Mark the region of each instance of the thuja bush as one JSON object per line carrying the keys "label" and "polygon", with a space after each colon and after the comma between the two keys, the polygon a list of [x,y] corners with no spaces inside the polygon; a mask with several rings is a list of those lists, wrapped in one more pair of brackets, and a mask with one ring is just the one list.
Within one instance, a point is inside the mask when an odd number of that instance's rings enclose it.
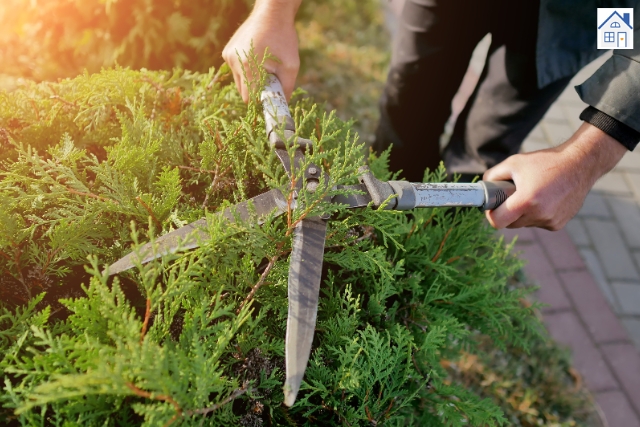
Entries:
{"label": "thuja bush", "polygon": [[[328,183],[313,194],[302,194],[308,208],[269,218],[260,226],[252,222],[229,224],[213,213],[274,187],[288,195],[292,184],[268,144],[256,85],[249,105],[242,103],[227,73],[145,72],[117,69],[50,84],[28,84],[14,92],[0,94],[0,142],[3,148],[0,175],[0,329],[3,423],[8,425],[95,426],[239,425],[246,426],[378,425],[495,426],[508,424],[499,407],[448,378],[442,361],[457,358],[462,351],[480,350],[475,339],[480,332],[498,348],[514,345],[525,348],[538,327],[530,306],[520,303],[526,291],[508,288],[507,281],[520,265],[503,241],[496,238],[477,210],[425,209],[404,213],[370,208],[355,210],[319,202],[339,185],[357,183],[357,168],[367,162],[379,179],[388,179],[387,158],[369,154],[351,130],[352,122],[341,121],[298,93],[292,106],[299,135],[314,141],[315,149],[309,159],[331,174]],[[299,219],[320,212],[330,213],[317,326],[311,358],[297,403],[289,409],[282,405],[288,269],[292,228]],[[143,243],[204,216],[208,219],[208,236],[197,249],[165,256],[112,278],[104,268]],[[425,175],[428,180],[443,180],[443,170]]]}
{"label": "thuja bush", "polygon": [[103,66],[124,65],[135,68],[166,69],[184,67],[194,70],[205,70],[222,62],[220,54],[226,42],[246,16],[253,2],[245,0],[41,0],[2,0],[0,11],[0,61],[3,65],[2,73],[37,79],[52,80],[76,75],[87,69],[91,72],[98,72]]}

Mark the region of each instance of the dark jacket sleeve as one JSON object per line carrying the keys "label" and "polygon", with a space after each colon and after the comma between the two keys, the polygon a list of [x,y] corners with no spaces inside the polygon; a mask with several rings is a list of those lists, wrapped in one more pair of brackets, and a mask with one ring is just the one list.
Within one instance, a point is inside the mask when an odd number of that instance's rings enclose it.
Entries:
{"label": "dark jacket sleeve", "polygon": [[640,7],[635,7],[634,12],[634,49],[614,50],[612,57],[608,60],[588,79],[582,84],[576,87],[577,92],[584,102],[628,126],[636,131],[640,132],[640,34],[638,22],[640,18]]}

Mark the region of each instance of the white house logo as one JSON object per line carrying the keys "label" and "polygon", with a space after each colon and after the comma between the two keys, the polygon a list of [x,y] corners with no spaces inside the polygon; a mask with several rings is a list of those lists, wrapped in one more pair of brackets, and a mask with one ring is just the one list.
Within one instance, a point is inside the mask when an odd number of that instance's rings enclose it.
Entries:
{"label": "white house logo", "polygon": [[633,49],[633,8],[597,8],[598,35],[597,48],[606,50],[613,49]]}

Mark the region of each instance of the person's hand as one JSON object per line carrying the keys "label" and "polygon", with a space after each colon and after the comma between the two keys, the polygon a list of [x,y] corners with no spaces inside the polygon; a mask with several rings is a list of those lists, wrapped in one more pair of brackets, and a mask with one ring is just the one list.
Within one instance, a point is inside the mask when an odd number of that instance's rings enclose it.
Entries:
{"label": "person's hand", "polygon": [[231,68],[236,85],[244,101],[248,103],[249,95],[249,89],[243,73],[243,67],[249,82],[254,78],[247,56],[253,43],[254,52],[260,62],[267,48],[270,56],[275,56],[280,62],[272,60],[267,60],[264,65],[267,72],[277,75],[282,84],[287,99],[289,99],[293,91],[300,64],[297,35],[294,24],[294,18],[301,0],[257,0],[252,13],[249,17],[239,28],[225,47],[222,54],[223,58]]}
{"label": "person's hand", "polygon": [[495,210],[486,212],[486,217],[494,228],[538,227],[554,231],[560,230],[580,209],[588,192],[599,178],[613,168],[627,151],[623,145],[599,129],[587,123],[584,123],[568,141],[557,147],[513,156],[485,172],[483,179],[487,181],[513,180],[517,191]]}

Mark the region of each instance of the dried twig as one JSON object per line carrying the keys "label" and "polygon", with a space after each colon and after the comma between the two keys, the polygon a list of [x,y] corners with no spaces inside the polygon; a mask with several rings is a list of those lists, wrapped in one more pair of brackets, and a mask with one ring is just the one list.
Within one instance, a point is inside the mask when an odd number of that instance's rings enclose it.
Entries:
{"label": "dried twig", "polygon": [[49,97],[51,98],[49,99],[54,99],[63,103],[67,105],[72,107],[77,108],[77,104],[75,102],[71,102],[63,98],[58,95],[53,95]]}
{"label": "dried twig", "polygon": [[136,199],[147,211],[160,230],[162,229],[162,225],[161,223],[154,214],[150,207],[140,198],[142,197],[137,196]]}
{"label": "dried twig", "polygon": [[144,320],[141,331],[140,338],[140,343],[141,345],[146,334],[150,318],[151,312],[151,299],[147,297],[146,303],[146,307]]}
{"label": "dried twig", "polygon": [[150,392],[140,389],[132,383],[128,382],[126,384],[129,389],[137,396],[145,398],[154,400],[163,401],[169,403],[173,406],[177,413],[166,423],[164,427],[167,427],[173,423],[178,417],[182,416],[183,412],[181,407],[179,405],[171,396],[165,395],[156,395]]}
{"label": "dried twig", "polygon": [[218,163],[214,172],[214,176],[211,184],[205,196],[205,198],[202,204],[201,208],[204,209],[206,206],[208,202],[210,196],[213,191],[217,186],[218,185],[220,176],[226,175],[229,171],[233,165],[229,165],[221,174],[217,173],[219,172],[219,165]]}
{"label": "dried twig", "polygon": [[97,200],[104,201],[112,202],[116,204],[120,203],[116,201],[108,198],[91,193],[89,193],[78,191],[68,187],[64,187],[68,190],[67,191],[73,194],[79,195],[81,196],[93,198]]}
{"label": "dried twig", "polygon": [[281,254],[278,253],[271,258],[265,269],[261,275],[258,281],[252,288],[250,292],[240,305],[240,307],[236,310],[236,314],[240,313],[242,309],[253,297],[257,291],[264,283],[266,278],[270,271],[273,267]]}
{"label": "dried twig", "polygon": [[234,390],[229,396],[222,401],[209,407],[193,410],[187,411],[183,414],[186,416],[199,415],[203,415],[200,425],[203,425],[204,421],[206,415],[217,410],[221,407],[225,405],[234,400],[240,396],[246,393],[250,390],[249,384],[246,380],[243,384],[242,388]]}
{"label": "dried twig", "polygon": [[187,166],[179,165],[177,167],[180,169],[188,170],[197,172],[202,173],[209,173],[211,174],[216,173],[215,171],[191,167]]}
{"label": "dried twig", "polygon": [[444,247],[446,241],[452,230],[452,228],[450,228],[446,233],[442,241],[441,242],[438,250],[434,256],[431,261],[434,262],[436,262],[440,256]]}

